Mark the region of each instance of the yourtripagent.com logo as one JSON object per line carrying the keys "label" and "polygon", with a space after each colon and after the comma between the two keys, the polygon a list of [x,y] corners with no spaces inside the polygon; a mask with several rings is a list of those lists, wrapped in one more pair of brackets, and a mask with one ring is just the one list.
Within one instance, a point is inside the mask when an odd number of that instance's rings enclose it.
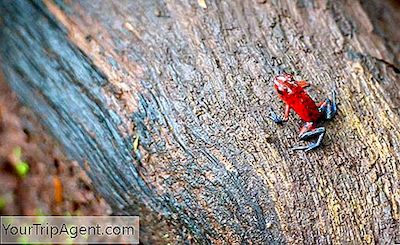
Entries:
{"label": "yourtripagent.com logo", "polygon": [[135,244],[139,243],[139,216],[1,216],[1,221],[0,226],[1,232],[0,243],[3,244],[95,244],[119,244],[124,243]]}

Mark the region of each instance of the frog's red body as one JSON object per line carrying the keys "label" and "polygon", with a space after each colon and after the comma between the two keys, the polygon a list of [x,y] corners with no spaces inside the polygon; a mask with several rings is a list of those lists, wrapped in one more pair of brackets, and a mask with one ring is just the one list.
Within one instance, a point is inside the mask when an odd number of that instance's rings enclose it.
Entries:
{"label": "frog's red body", "polygon": [[281,123],[288,120],[288,118],[291,108],[295,111],[302,120],[306,122],[302,128],[299,135],[300,139],[307,139],[314,136],[319,136],[318,141],[306,147],[296,147],[295,150],[305,150],[307,151],[315,148],[319,146],[324,135],[325,129],[324,127],[316,128],[316,123],[322,119],[332,119],[336,112],[336,102],[327,99],[317,105],[304,89],[304,88],[310,85],[305,81],[296,81],[291,74],[283,74],[275,77],[274,86],[279,96],[286,104],[285,113],[283,120],[278,117],[275,113],[272,113],[271,118],[273,120],[277,123]]}
{"label": "frog's red body", "polygon": [[[301,119],[306,122],[317,121],[321,117],[321,113],[319,112],[318,108],[313,100],[306,92],[302,86],[297,83],[292,83],[284,80],[283,84],[289,89],[290,93],[278,93],[279,97],[292,109],[296,112]],[[278,91],[277,85],[275,85],[276,90]]]}

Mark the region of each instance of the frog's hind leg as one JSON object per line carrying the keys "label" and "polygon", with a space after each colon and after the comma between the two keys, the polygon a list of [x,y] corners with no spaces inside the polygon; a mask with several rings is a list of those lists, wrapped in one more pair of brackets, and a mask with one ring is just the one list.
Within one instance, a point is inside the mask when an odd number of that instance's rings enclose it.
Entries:
{"label": "frog's hind leg", "polygon": [[318,110],[322,113],[325,120],[330,120],[336,115],[337,111],[336,95],[335,91],[332,91],[332,100],[328,99],[326,99],[320,103],[318,105]]}
{"label": "frog's hind leg", "polygon": [[295,150],[303,150],[307,152],[320,146],[324,137],[325,133],[325,128],[323,127],[314,128],[313,123],[306,123],[302,128],[299,137],[300,140],[306,140],[313,137],[318,137],[317,141],[309,144],[305,146],[298,146],[291,149]]}
{"label": "frog's hind leg", "polygon": [[[317,137],[317,141],[309,144],[310,145],[294,147],[293,150],[303,150],[306,152],[314,149],[320,146],[324,137],[325,133],[325,128],[323,127],[315,128],[314,123],[308,122],[302,128],[300,132],[299,139],[302,140],[306,140],[310,138]],[[330,120],[336,115],[337,111],[336,94],[334,90],[332,93],[332,100],[326,99],[318,104],[318,109],[322,116],[326,120]]]}

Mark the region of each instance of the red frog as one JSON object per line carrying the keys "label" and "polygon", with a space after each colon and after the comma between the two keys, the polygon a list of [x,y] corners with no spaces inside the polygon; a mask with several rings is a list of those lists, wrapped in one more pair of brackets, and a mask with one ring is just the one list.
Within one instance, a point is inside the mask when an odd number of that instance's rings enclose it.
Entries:
{"label": "red frog", "polygon": [[294,147],[293,150],[304,150],[307,152],[320,146],[325,133],[325,127],[316,127],[318,123],[324,120],[331,120],[335,115],[337,111],[337,106],[335,100],[335,92],[332,92],[332,102],[329,98],[317,104],[314,101],[307,93],[304,89],[310,85],[307,81],[296,81],[291,74],[284,73],[275,77],[274,82],[274,87],[282,101],[285,102],[285,111],[283,119],[278,116],[271,110],[270,117],[275,123],[281,124],[287,121],[289,116],[290,110],[293,109],[296,113],[305,123],[300,131],[299,138],[301,140],[307,140],[313,137],[318,137],[317,141],[305,146]]}

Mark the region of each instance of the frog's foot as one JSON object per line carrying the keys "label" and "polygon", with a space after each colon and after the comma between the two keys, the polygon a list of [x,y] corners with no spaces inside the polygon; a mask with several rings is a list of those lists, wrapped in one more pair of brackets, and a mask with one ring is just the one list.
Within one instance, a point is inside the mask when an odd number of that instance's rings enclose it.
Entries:
{"label": "frog's foot", "polygon": [[305,132],[300,134],[299,137],[300,140],[306,140],[312,137],[317,136],[319,136],[318,137],[317,141],[308,145],[304,146],[298,146],[291,149],[294,150],[303,150],[306,152],[307,152],[316,148],[320,146],[324,137],[325,133],[325,128],[323,127],[319,127]]}
{"label": "frog's foot", "polygon": [[283,124],[284,120],[280,117],[271,109],[270,110],[269,115],[268,117],[273,121],[278,124]]}
{"label": "frog's foot", "polygon": [[329,98],[321,102],[318,106],[318,110],[323,114],[325,119],[327,120],[331,120],[336,114],[337,112],[336,93],[335,91],[332,91],[332,100],[329,99]]}

